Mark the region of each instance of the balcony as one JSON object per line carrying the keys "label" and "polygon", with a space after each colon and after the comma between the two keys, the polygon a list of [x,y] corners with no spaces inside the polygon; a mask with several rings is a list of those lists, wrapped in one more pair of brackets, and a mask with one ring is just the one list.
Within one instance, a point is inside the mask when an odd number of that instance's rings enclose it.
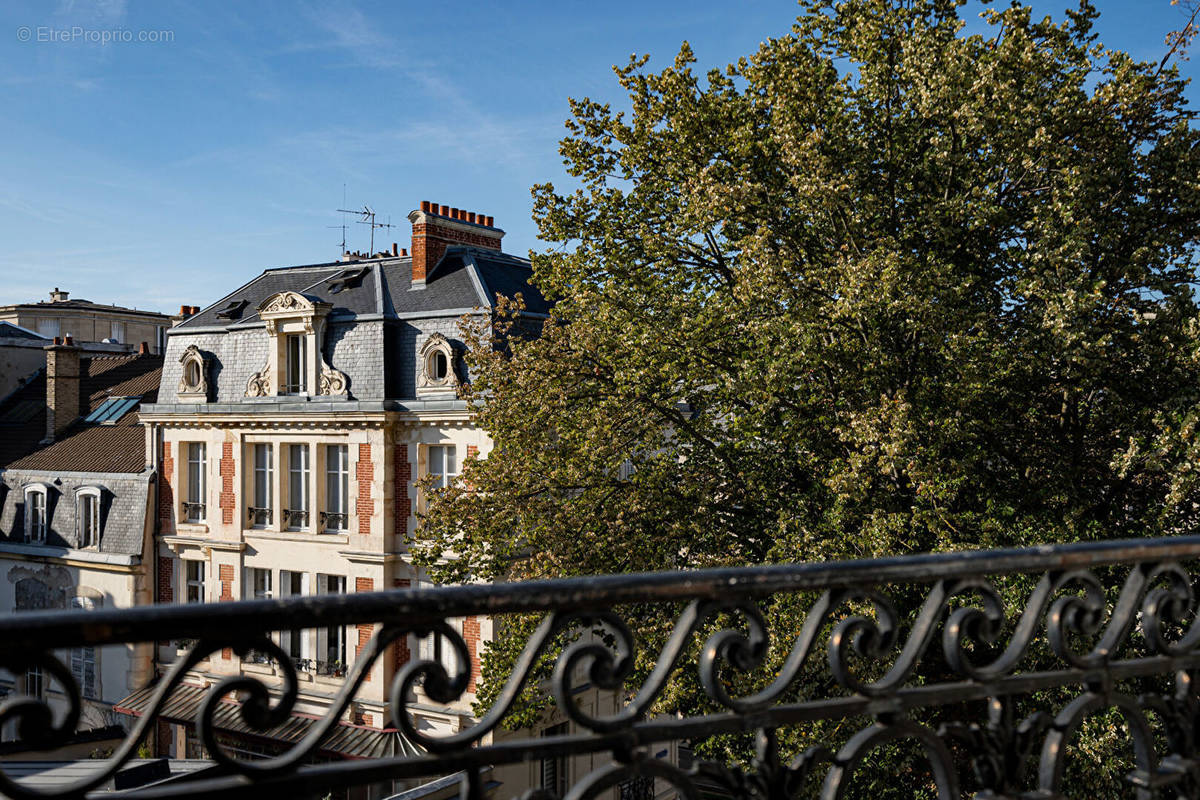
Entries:
{"label": "balcony", "polygon": [[[243,656],[255,650],[278,664],[272,688],[251,675],[230,676],[209,689],[189,686],[199,738],[225,774],[138,792],[141,797],[305,796],[383,780],[431,780],[458,773],[464,799],[483,797],[483,776],[508,765],[588,754],[599,766],[566,786],[571,799],[660,796],[765,798],[840,797],[879,771],[876,755],[902,745],[912,754],[903,774],[875,774],[874,780],[917,779],[941,798],[1061,798],[1065,770],[1087,746],[1085,719],[1103,713],[1119,721],[1132,745],[1132,768],[1111,771],[1113,786],[1131,782],[1138,797],[1198,797],[1200,700],[1192,676],[1200,664],[1200,624],[1195,590],[1200,536],[841,562],[650,574],[225,603],[15,614],[0,619],[3,667],[15,675],[39,667],[67,687],[75,712],[55,717],[38,699],[11,697],[0,708],[0,722],[17,721],[21,740],[48,749],[73,732],[81,699],[61,654],[78,645],[173,640],[189,647],[139,699],[143,714],[113,757],[95,762],[94,775],[55,787],[51,796],[74,797],[99,786],[131,759],[189,670],[226,647]],[[467,696],[470,668],[411,659],[392,682],[387,715],[409,747],[393,755],[309,764],[353,708],[356,691],[370,669],[400,637],[439,634],[465,666],[468,645],[449,620],[470,616],[535,620],[505,683],[476,724],[446,733],[415,724],[417,688],[434,703],[451,704]],[[215,714],[233,715],[247,730],[271,730],[288,718],[298,698],[298,669],[335,672],[338,664],[297,663],[270,639],[272,631],[378,624],[379,628],[345,670],[343,687],[326,714],[280,754],[247,761],[223,749]],[[540,687],[568,729],[546,736],[526,731],[491,739],[518,706],[526,686]],[[717,735],[754,737],[753,753],[736,765],[702,758],[703,744]],[[697,700],[687,710],[658,713],[658,704],[681,687],[693,687]],[[615,711],[577,702],[583,691],[611,690],[624,700]],[[814,739],[799,751],[783,748],[782,734],[797,731]],[[680,758],[662,758],[674,742]],[[563,787],[536,795],[556,799]]]}
{"label": "balcony", "polygon": [[270,525],[272,520],[272,509],[269,507],[255,507],[249,506],[247,510],[248,524],[252,527],[265,527]]}

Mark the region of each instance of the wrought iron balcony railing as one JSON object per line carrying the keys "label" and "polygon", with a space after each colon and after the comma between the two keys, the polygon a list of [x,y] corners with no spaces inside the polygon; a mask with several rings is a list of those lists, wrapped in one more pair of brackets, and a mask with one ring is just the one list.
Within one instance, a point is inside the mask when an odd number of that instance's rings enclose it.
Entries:
{"label": "wrought iron balcony railing", "polygon": [[206,504],[202,502],[183,501],[182,505],[185,521],[190,522],[200,522],[205,520],[206,516]]}
{"label": "wrought iron balcony railing", "polygon": [[282,520],[283,526],[289,530],[297,531],[306,529],[308,527],[309,511],[300,509],[284,509],[282,512]]}
{"label": "wrought iron balcony railing", "polygon": [[264,527],[271,524],[272,518],[272,509],[269,507],[251,507],[247,507],[248,522],[253,527]]}
{"label": "wrought iron balcony railing", "polygon": [[[1200,703],[1192,676],[1200,664],[1200,606],[1195,592],[1200,536],[823,563],[290,598],[232,603],[13,614],[0,618],[0,666],[17,676],[37,667],[68,689],[70,712],[56,715],[39,699],[11,695],[0,706],[0,728],[13,721],[21,741],[50,748],[73,733],[80,713],[79,691],[60,655],[74,647],[171,639],[197,642],[160,677],[146,710],[121,747],[88,778],[53,788],[52,795],[76,797],[106,781],[134,752],[185,673],[224,648],[269,654],[284,682],[280,693],[250,674],[231,676],[212,687],[195,715],[199,739],[225,774],[137,790],[140,798],[311,795],[362,783],[461,774],[464,799],[479,800],[487,770],[524,761],[587,755],[609,762],[572,782],[566,797],[587,800],[612,790],[634,798],[671,790],[690,800],[712,793],[759,800],[814,796],[837,799],[869,772],[873,756],[898,742],[917,747],[926,761],[911,766],[943,800],[957,800],[967,788],[979,798],[1061,798],[1066,765],[1084,719],[1102,712],[1121,718],[1132,742],[1134,770],[1109,778],[1133,784],[1138,797],[1197,797],[1200,792]],[[212,721],[223,696],[241,694],[240,718],[252,729],[265,730],[285,719],[298,699],[296,667],[269,632],[376,624],[380,626],[347,667],[344,684],[325,717],[281,755],[242,761],[224,749]],[[440,634],[456,653],[456,670],[433,661],[410,660],[393,679],[389,712],[394,723],[422,752],[397,757],[305,764],[347,711],[370,669],[400,637]],[[444,735],[414,723],[414,686],[437,704],[462,699],[472,678],[468,645],[450,620],[471,616],[534,615],[537,622],[502,689],[475,725]],[[546,689],[570,726],[566,734],[489,736],[505,723],[527,685]],[[656,757],[671,740],[698,747],[713,735],[757,733],[757,756],[738,766],[682,757],[678,764]],[[692,713],[657,714],[657,704],[682,679],[700,695]],[[798,729],[832,737],[797,754],[779,752],[779,735]],[[615,691],[623,701],[613,714],[575,701],[586,686]],[[22,798],[39,796],[7,774],[0,762],[0,793]],[[656,613],[664,635],[649,642],[634,636]],[[529,800],[557,797],[556,790],[536,789]],[[1032,703],[1048,706],[1021,720]]]}
{"label": "wrought iron balcony railing", "polygon": [[320,514],[321,528],[322,532],[342,532],[348,529],[348,514],[340,512],[321,511]]}

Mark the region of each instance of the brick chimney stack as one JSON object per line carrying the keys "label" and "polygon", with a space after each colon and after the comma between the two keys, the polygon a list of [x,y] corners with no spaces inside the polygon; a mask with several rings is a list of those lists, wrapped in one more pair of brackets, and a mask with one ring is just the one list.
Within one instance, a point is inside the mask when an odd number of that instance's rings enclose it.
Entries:
{"label": "brick chimney stack", "polygon": [[58,434],[80,416],[80,349],[74,345],[72,337],[68,336],[63,339],[55,337],[52,344],[45,347],[46,355],[46,400],[47,406],[46,441],[54,441]]}
{"label": "brick chimney stack", "polygon": [[505,232],[493,226],[493,217],[423,201],[419,209],[410,213],[408,217],[412,225],[412,289],[424,289],[427,275],[431,273],[449,246],[464,245],[501,252],[501,241]]}

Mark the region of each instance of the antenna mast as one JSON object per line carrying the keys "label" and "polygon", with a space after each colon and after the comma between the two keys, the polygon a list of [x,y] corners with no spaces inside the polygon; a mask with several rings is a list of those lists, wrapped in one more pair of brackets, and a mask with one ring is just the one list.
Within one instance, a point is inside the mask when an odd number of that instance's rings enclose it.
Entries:
{"label": "antenna mast", "polygon": [[364,205],[362,210],[337,209],[337,211],[344,213],[350,213],[359,215],[362,218],[356,221],[360,224],[369,224],[371,229],[369,256],[374,255],[374,231],[378,228],[390,228],[395,227],[390,222],[386,223],[379,223],[375,221],[376,216],[376,212],[368,206]]}

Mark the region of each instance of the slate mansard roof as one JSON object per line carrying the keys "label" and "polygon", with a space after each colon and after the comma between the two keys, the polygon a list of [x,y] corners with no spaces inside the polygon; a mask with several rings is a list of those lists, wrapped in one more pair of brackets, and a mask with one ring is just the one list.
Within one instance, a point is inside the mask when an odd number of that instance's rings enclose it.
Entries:
{"label": "slate mansard roof", "polygon": [[266,298],[283,291],[296,291],[308,297],[332,304],[331,319],[374,317],[397,319],[414,316],[436,316],[451,311],[462,312],[477,308],[487,310],[495,307],[497,294],[510,297],[520,292],[530,313],[545,314],[550,305],[529,282],[531,271],[528,261],[507,254],[470,247],[458,246],[449,248],[444,258],[427,278],[424,290],[412,290],[411,258],[405,257],[367,261],[332,262],[269,269],[250,282],[173,328],[172,335],[213,328],[234,330],[261,322],[255,310]]}
{"label": "slate mansard roof", "polygon": [[[459,324],[464,314],[491,314],[501,297],[512,298],[520,294],[530,319],[541,320],[551,307],[530,281],[532,273],[529,261],[496,251],[467,245],[451,245],[427,276],[423,287],[413,285],[411,257],[393,256],[269,269],[169,331],[159,404],[146,410],[153,414],[223,413],[236,403],[239,411],[267,411],[272,405],[290,410],[331,410],[317,407],[331,402],[348,411],[347,400],[359,410],[458,407],[457,399],[416,399],[418,353],[427,339],[439,333],[461,351]],[[286,290],[330,306],[321,350],[326,363],[347,376],[347,394],[339,397],[246,397],[247,381],[266,365],[269,338],[257,309],[269,298]],[[181,356],[193,345],[206,360],[210,390],[206,403],[180,403],[175,388],[182,374]]]}

